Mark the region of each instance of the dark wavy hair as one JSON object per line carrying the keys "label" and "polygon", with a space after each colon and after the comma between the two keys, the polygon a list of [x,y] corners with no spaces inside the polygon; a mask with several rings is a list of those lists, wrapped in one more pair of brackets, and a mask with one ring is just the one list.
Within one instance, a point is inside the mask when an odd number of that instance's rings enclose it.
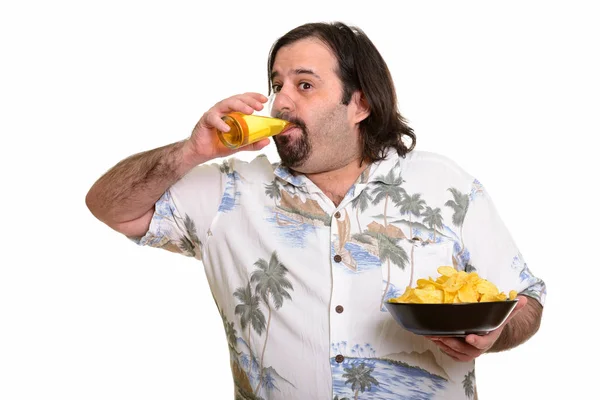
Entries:
{"label": "dark wavy hair", "polygon": [[[370,108],[370,115],[360,123],[359,127],[363,146],[362,161],[374,162],[383,159],[388,148],[394,147],[402,158],[416,146],[416,135],[398,111],[396,92],[390,72],[383,58],[372,42],[361,29],[338,22],[331,23],[308,23],[295,28],[278,39],[270,49],[268,61],[268,71],[269,93],[272,85],[271,79],[274,62],[278,51],[283,47],[305,38],[317,38],[330,48],[336,57],[338,66],[337,74],[342,83],[343,89],[342,104],[348,105],[354,92],[361,90]],[[403,141],[404,135],[411,139],[410,148]]]}

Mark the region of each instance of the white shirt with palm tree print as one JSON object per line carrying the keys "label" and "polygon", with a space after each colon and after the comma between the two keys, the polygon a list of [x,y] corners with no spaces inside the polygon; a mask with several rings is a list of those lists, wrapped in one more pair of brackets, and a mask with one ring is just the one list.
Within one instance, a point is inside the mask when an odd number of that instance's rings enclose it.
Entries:
{"label": "white shirt with palm tree print", "polygon": [[506,293],[513,289],[544,303],[546,288],[544,282],[532,274],[482,184],[449,159],[435,153],[414,151],[403,158],[391,151],[385,159],[367,168],[337,207],[304,175],[295,175],[262,155],[247,163],[230,157],[223,162],[196,166],[159,199],[148,233],[136,243],[165,249],[202,260],[228,339],[236,399],[473,399],[476,395],[474,362],[455,362],[429,341],[405,330],[392,319],[383,302],[399,295],[418,279],[437,276],[437,267],[450,264],[460,270],[475,271]]}

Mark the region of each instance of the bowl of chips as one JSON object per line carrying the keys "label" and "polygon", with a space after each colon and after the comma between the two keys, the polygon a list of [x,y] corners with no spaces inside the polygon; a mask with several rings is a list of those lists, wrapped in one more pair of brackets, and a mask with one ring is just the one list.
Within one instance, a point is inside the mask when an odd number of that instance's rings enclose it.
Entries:
{"label": "bowl of chips", "polygon": [[508,295],[501,291],[492,283],[482,278],[475,272],[458,271],[451,266],[444,266],[437,268],[440,275],[437,279],[419,279],[415,288],[408,287],[402,295],[386,302],[385,306],[396,321],[407,330],[419,335],[436,336],[465,336],[469,334],[486,334],[499,327],[503,324],[518,302],[516,291],[511,290]]}

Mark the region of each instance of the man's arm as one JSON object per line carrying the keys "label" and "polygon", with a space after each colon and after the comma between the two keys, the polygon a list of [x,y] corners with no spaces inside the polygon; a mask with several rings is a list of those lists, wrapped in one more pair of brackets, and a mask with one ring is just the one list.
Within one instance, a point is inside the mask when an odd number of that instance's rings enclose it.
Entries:
{"label": "man's arm", "polygon": [[[545,287],[544,282],[531,274],[506,226],[500,217],[488,191],[478,182],[474,187],[464,189],[467,194],[474,188],[476,194],[469,198],[467,210],[462,225],[463,248],[467,250],[469,263],[476,267],[480,276],[506,291],[515,290],[519,293],[536,293],[543,302]],[[443,337],[430,337],[439,348],[455,360],[470,361],[486,352],[493,351],[497,352],[512,348],[526,341],[538,331],[540,325],[542,310],[541,304],[533,296],[517,295],[518,303],[503,325],[485,335],[471,334],[462,339]]]}
{"label": "man's arm", "polygon": [[96,181],[89,191],[86,197],[86,204],[95,217],[117,231],[129,236],[141,237],[147,232],[154,210],[154,205],[166,190],[180,179],[194,166],[206,161],[201,157],[195,156],[186,144],[186,140],[152,150],[130,156],[117,164]]}
{"label": "man's arm", "polygon": [[[251,114],[256,110],[261,110],[267,98],[259,93],[247,93],[233,96],[218,103],[206,112],[195,126],[189,139],[128,157],[117,164],[96,181],[86,196],[86,204],[94,216],[115,230],[128,236],[139,237],[147,233],[154,211],[154,205],[170,186],[174,184],[195,166],[219,157],[224,157],[234,153],[240,149],[231,150],[221,144],[216,134],[216,128],[227,132],[229,128],[221,118],[228,112],[235,111]],[[269,143],[268,138],[243,148],[243,150],[260,150]]]}
{"label": "man's arm", "polygon": [[538,301],[531,297],[527,297],[527,303],[504,327],[498,339],[487,352],[498,352],[510,349],[523,343],[533,336],[538,330],[540,326],[543,309],[542,305]]}
{"label": "man's arm", "polygon": [[470,361],[487,352],[497,352],[513,348],[525,342],[536,333],[540,326],[542,311],[542,306],[538,301],[530,297],[518,295],[519,302],[504,324],[500,327],[486,335],[481,335],[471,334],[466,336],[464,340],[451,337],[428,337],[445,353],[456,360],[465,362]]}

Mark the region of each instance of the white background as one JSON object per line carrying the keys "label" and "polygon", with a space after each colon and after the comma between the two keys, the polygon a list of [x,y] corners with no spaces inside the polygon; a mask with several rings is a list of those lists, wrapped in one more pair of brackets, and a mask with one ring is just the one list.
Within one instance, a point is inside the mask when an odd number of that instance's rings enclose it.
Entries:
{"label": "white background", "polygon": [[[168,1],[56,1],[5,2],[0,7],[1,240],[0,266],[0,400],[162,399],[231,399],[233,388],[222,324],[207,285],[202,263],[164,251],[138,247],[93,218],[83,202],[88,189],[108,168],[129,155],[184,139],[204,111],[223,98],[244,91],[267,91],[266,57],[271,44],[289,29],[306,22],[339,20],[359,26],[369,35],[387,61],[396,85],[400,109],[418,135],[418,149],[439,152],[452,158],[486,185],[533,273],[547,281],[548,295],[541,330],[527,343],[506,353],[483,355],[477,365],[479,399],[584,398],[598,386],[594,367],[599,357],[595,336],[599,284],[597,230],[599,222],[595,190],[598,170],[595,140],[600,132],[598,119],[600,79],[598,14],[591,1],[405,2],[361,1],[302,1],[261,4],[257,1],[211,3]],[[265,152],[277,158],[273,144]],[[256,154],[242,153],[247,160]]]}

